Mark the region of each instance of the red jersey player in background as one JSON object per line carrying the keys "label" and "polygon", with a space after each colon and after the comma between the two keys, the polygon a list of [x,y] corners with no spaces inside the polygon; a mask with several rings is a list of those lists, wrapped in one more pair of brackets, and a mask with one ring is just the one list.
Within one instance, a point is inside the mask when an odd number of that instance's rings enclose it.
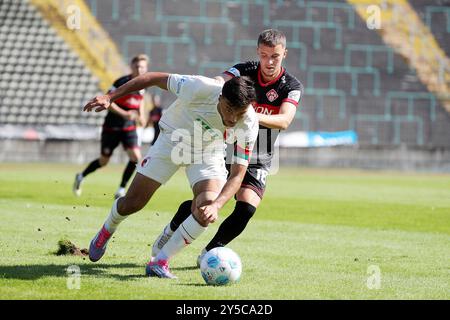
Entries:
{"label": "red jersey player in background", "polygon": [[[127,165],[124,170],[120,185],[115,194],[116,199],[125,195],[125,187],[136,169],[136,165],[142,157],[140,147],[138,140],[137,125],[145,126],[146,120],[144,114],[144,90],[127,95],[115,101],[110,107],[103,124],[101,136],[101,148],[100,157],[94,160],[80,173],[76,174],[73,187],[73,191],[76,196],[80,196],[82,191],[81,184],[84,178],[98,169],[107,165],[116,147],[121,143],[129,158]],[[134,57],[131,61],[131,74],[123,76],[115,81],[109,92],[115,91],[118,88],[132,79],[148,71],[149,63],[149,59],[145,54],[141,54]]]}
{"label": "red jersey player in background", "polygon": [[148,120],[147,125],[147,127],[153,127],[154,129],[154,133],[151,145],[154,145],[160,133],[159,122],[162,116],[163,109],[161,105],[161,97],[158,95],[154,95],[153,98],[153,109],[150,111]]}

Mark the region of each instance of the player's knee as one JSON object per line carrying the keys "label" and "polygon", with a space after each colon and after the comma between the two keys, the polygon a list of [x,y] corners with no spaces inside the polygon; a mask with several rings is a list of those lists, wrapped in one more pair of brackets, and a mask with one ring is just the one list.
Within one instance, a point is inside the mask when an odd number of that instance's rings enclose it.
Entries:
{"label": "player's knee", "polygon": [[131,156],[130,161],[136,164],[140,161],[140,158],[136,157],[132,157]]}
{"label": "player's knee", "polygon": [[102,167],[107,165],[110,159],[110,157],[105,156],[101,156],[99,160],[99,163]]}
{"label": "player's knee", "polygon": [[130,155],[129,158],[131,162],[137,163],[139,162],[141,157],[137,155],[133,154],[134,155]]}

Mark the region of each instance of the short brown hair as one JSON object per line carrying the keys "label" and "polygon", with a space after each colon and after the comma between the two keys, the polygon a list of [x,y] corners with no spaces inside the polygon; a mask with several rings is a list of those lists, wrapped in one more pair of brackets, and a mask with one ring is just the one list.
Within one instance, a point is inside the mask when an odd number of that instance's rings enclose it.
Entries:
{"label": "short brown hair", "polygon": [[274,47],[280,44],[281,44],[283,48],[286,48],[286,37],[281,31],[274,29],[267,29],[263,31],[259,34],[257,45],[260,46],[260,44],[271,47]]}
{"label": "short brown hair", "polygon": [[146,61],[148,64],[150,60],[149,57],[145,54],[140,54],[132,58],[131,63],[132,64],[136,63],[140,61]]}

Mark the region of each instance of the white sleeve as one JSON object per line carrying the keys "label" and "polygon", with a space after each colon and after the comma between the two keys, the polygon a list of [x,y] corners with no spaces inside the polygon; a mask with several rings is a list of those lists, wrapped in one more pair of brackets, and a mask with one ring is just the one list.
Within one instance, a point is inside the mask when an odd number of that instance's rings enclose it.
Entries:
{"label": "white sleeve", "polygon": [[190,75],[169,74],[167,86],[168,90],[177,95],[179,99],[186,100],[191,100],[195,97],[196,98],[204,98],[208,97],[211,93],[213,89],[217,85],[216,80],[200,76]]}
{"label": "white sleeve", "polygon": [[238,126],[235,131],[235,135],[234,139],[236,142],[235,149],[233,155],[232,163],[235,163],[243,165],[248,165],[250,160],[252,150],[257,139],[259,128],[259,124],[256,118],[249,123],[244,123],[242,126]]}

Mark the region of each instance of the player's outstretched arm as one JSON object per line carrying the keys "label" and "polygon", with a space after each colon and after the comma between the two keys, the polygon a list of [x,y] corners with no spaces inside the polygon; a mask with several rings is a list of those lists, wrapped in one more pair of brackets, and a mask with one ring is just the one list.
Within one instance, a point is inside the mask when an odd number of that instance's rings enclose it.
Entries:
{"label": "player's outstretched arm", "polygon": [[297,110],[296,106],[291,103],[287,102],[283,102],[281,105],[279,114],[273,115],[268,115],[260,113],[257,114],[258,118],[260,124],[268,128],[274,129],[285,130],[289,127],[295,116]]}
{"label": "player's outstretched arm", "polygon": [[218,216],[218,212],[238,191],[240,187],[244,177],[247,169],[247,165],[237,164],[231,164],[230,175],[220,193],[214,201],[209,205],[204,206],[199,208],[199,213],[203,215],[206,220],[211,223],[215,221]]}
{"label": "player's outstretched arm", "polygon": [[121,97],[136,91],[152,86],[156,86],[162,89],[167,90],[167,82],[169,75],[168,73],[156,72],[148,72],[133,79],[116,89],[116,90],[105,95],[98,96],[93,99],[86,104],[83,109],[84,111],[89,112],[93,110],[96,112],[100,112],[109,108],[112,102]]}

